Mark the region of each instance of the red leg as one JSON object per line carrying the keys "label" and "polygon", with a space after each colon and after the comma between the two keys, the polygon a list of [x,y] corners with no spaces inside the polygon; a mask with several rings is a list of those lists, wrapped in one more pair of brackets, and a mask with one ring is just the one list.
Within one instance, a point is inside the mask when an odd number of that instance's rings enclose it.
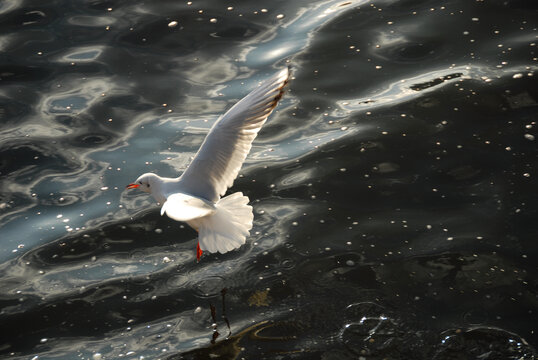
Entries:
{"label": "red leg", "polygon": [[203,253],[203,252],[200,248],[199,243],[197,243],[196,255],[197,257],[197,262],[199,262],[201,257]]}

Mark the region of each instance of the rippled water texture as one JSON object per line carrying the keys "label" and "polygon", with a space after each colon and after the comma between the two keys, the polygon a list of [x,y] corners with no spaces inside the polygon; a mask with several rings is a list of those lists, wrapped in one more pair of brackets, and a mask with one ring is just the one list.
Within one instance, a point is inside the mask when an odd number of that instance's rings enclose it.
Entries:
{"label": "rippled water texture", "polygon": [[[0,357],[12,359],[203,359],[213,357],[228,359],[536,359],[538,342],[537,151],[537,2],[524,0],[382,1],[198,1],[4,1],[0,3]],[[255,211],[254,229],[245,246],[226,255],[206,254],[198,265],[195,260],[196,232],[159,214],[159,208],[145,193],[124,191],[125,185],[147,170],[174,177],[184,170],[216,118],[261,81],[288,64],[295,75],[281,103],[259,135],[233,189],[249,196]]]}

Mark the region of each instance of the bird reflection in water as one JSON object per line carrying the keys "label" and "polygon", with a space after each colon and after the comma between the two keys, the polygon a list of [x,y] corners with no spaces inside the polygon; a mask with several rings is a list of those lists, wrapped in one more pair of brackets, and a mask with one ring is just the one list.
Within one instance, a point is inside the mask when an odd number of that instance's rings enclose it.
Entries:
{"label": "bird reflection in water", "polygon": [[[217,328],[218,328],[216,316],[216,309],[214,305],[210,303],[210,310],[211,312],[213,332],[211,342],[213,344],[215,344],[217,339],[220,335]],[[226,338],[229,338],[232,334],[231,330],[230,323],[226,315],[225,300],[225,296],[227,291],[226,287],[221,290],[222,304],[222,318],[226,324],[229,332]]]}

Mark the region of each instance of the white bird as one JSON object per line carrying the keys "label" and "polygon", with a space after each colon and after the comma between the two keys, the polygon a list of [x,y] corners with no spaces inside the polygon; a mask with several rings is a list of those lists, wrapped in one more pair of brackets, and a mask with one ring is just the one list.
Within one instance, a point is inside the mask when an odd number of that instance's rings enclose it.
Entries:
{"label": "white bird", "polygon": [[249,199],[240,192],[222,197],[233,184],[258,132],[281,98],[290,75],[289,70],[286,68],[267,80],[237,103],[215,122],[194,158],[182,175],[177,178],[165,178],[152,173],[142,174],[134,183],[127,185],[128,189],[138,188],[152,195],[156,201],[162,204],[161,215],[165,213],[172,219],[185,222],[199,232],[199,239],[196,253],[198,262],[203,251],[226,253],[243,245],[253,225],[253,208],[248,205]]}

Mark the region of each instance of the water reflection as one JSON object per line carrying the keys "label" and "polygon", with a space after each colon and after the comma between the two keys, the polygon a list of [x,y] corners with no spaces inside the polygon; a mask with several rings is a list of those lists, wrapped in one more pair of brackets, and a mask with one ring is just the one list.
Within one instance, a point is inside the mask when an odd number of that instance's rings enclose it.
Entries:
{"label": "water reflection", "polygon": [[107,26],[114,24],[116,20],[110,16],[97,16],[75,15],[67,18],[67,22],[72,25],[76,26],[89,27],[98,27],[103,28]]}
{"label": "water reflection", "polygon": [[437,91],[436,87],[446,86],[457,81],[463,76],[467,76],[469,72],[466,66],[432,71],[414,77],[399,80],[390,84],[383,90],[374,96],[366,98],[339,100],[337,103],[344,113],[337,112],[332,115],[342,117],[352,112],[359,111],[366,109],[371,110],[393,103],[400,103],[423,97],[425,92],[430,91]]}
{"label": "water reflection", "polygon": [[[245,61],[249,63],[249,66],[258,66],[269,63],[274,63],[281,59],[301,53],[309,44],[319,27],[332,20],[353,7],[365,3],[365,1],[359,0],[354,1],[330,1],[317,4],[315,3],[299,10],[296,16],[284,22],[281,27],[273,27],[275,29],[262,37],[270,39],[258,44],[250,49],[245,55]],[[287,38],[286,42],[279,41],[282,38]]]}
{"label": "water reflection", "polygon": [[[63,1],[48,4],[0,3],[3,19],[0,46],[7,57],[0,65],[0,200],[1,350],[15,359],[42,358],[205,358],[209,355],[254,358],[290,357],[355,359],[359,356],[443,359],[466,355],[529,358],[536,357],[533,340],[535,249],[534,173],[536,93],[532,85],[536,70],[533,27],[521,2],[502,4],[458,1],[440,6],[424,3],[344,1],[259,4],[186,3],[128,3],[92,2],[78,7]],[[145,170],[175,177],[185,169],[212,124],[224,111],[277,68],[290,64],[294,75],[288,93],[258,137],[235,185],[253,200],[256,224],[245,246],[226,255],[212,254],[195,264],[196,232],[159,215],[158,205],[142,194],[123,192],[126,184]],[[232,335],[222,317],[221,289],[226,288],[226,313]],[[220,335],[211,344],[215,319]]]}
{"label": "water reflection", "polygon": [[96,60],[103,53],[104,49],[102,46],[95,46],[91,47],[85,47],[74,49],[69,52],[61,57],[62,61],[71,63],[75,61],[78,62],[87,62]]}

